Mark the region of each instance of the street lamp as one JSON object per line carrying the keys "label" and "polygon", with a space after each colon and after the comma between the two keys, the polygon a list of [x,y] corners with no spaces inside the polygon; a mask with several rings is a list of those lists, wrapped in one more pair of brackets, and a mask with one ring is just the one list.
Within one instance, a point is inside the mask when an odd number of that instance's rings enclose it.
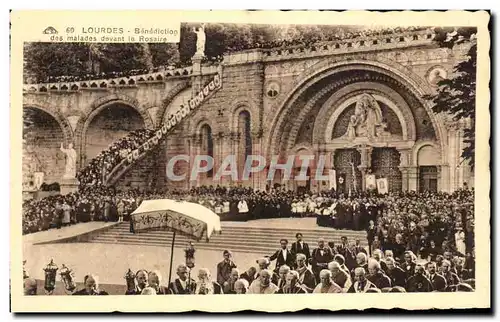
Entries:
{"label": "street lamp", "polygon": [[55,289],[56,275],[58,268],[58,267],[53,261],[53,259],[51,259],[50,263],[43,269],[45,273],[45,283],[44,288],[47,295],[51,295]]}
{"label": "street lamp", "polygon": [[191,291],[191,271],[195,266],[195,259],[194,255],[196,251],[192,242],[189,242],[188,245],[184,251],[185,253],[185,263],[188,268],[189,267],[187,288]]}
{"label": "street lamp", "polygon": [[61,279],[64,285],[66,293],[68,294],[72,294],[75,290],[76,289],[76,285],[74,281],[74,274],[72,270],[67,267],[63,264],[62,265],[60,272]]}

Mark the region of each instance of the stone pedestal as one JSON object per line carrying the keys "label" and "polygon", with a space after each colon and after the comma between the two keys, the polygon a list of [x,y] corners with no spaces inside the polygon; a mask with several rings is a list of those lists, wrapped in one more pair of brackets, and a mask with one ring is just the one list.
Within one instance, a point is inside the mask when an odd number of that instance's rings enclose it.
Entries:
{"label": "stone pedestal", "polygon": [[201,64],[203,56],[195,54],[192,58],[192,75],[191,79],[192,95],[193,97],[197,95],[201,91],[202,87],[201,66]]}
{"label": "stone pedestal", "polygon": [[34,199],[36,196],[36,191],[28,190],[23,190],[22,195],[22,200],[24,201]]}
{"label": "stone pedestal", "polygon": [[77,192],[79,184],[78,180],[75,178],[63,178],[61,182],[60,183],[60,191],[61,195],[66,195],[75,192]]}

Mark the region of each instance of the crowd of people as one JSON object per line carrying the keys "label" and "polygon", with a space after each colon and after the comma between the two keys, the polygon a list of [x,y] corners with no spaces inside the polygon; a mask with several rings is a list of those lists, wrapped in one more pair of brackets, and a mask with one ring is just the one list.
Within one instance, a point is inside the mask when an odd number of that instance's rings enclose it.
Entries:
{"label": "crowd of people", "polygon": [[130,215],[144,199],[154,199],[161,198],[162,194],[154,192],[144,193],[137,190],[131,190],[123,192],[101,186],[97,187],[90,186],[81,189],[77,192],[64,195],[59,195],[51,196],[38,200],[33,199],[27,200],[23,203],[23,234],[33,233],[54,228],[58,229],[65,226],[83,222],[96,221],[103,221],[107,222],[118,221],[128,221]]}
{"label": "crowd of people", "polygon": [[370,250],[375,247],[384,249],[390,240],[398,241],[417,255],[433,243],[437,247],[446,250],[452,247],[464,255],[474,248],[474,189],[462,189],[451,193],[423,193],[409,192],[391,193],[384,195],[366,192],[344,195],[333,190],[324,191],[318,194],[306,193],[300,194],[287,190],[255,191],[250,188],[228,188],[216,186],[194,188],[186,192],[174,191],[170,193],[170,197],[199,203],[213,210],[224,220],[251,220],[269,218],[316,217],[318,225],[339,229],[358,230],[366,230]]}
{"label": "crowd of people", "polygon": [[[465,256],[457,252],[446,251],[435,254],[430,251],[418,256],[409,249],[399,252],[398,242],[387,244],[385,250],[376,247],[370,256],[365,247],[361,246],[358,239],[353,243],[343,236],[339,246],[319,238],[317,246],[313,248],[303,241],[303,233],[297,233],[295,242],[290,246],[287,239],[281,239],[279,249],[274,253],[256,260],[256,265],[241,270],[233,260],[231,251],[225,250],[221,261],[217,264],[213,276],[209,268],[199,268],[196,275],[190,272],[190,265],[182,264],[177,267],[177,275],[170,284],[163,282],[161,272],[142,269],[133,274],[130,270],[125,276],[127,288],[124,295],[171,295],[254,294],[292,294],[325,293],[444,292],[473,292],[475,287],[475,260],[473,251]],[[84,288],[75,291],[72,295],[109,295],[106,291],[99,288],[97,276],[88,275],[83,280]],[[36,283],[29,277],[29,273],[25,272],[25,295],[37,295]],[[270,264],[274,261],[274,269]]]}
{"label": "crowd of people", "polygon": [[426,27],[403,27],[379,29],[369,29],[356,31],[342,32],[329,36],[325,38],[319,35],[318,36],[296,37],[289,39],[281,39],[270,41],[258,41],[251,43],[243,43],[227,48],[227,52],[236,52],[244,50],[260,48],[265,49],[291,48],[296,47],[309,48],[319,43],[324,42],[339,41],[349,39],[355,40],[360,38],[383,35],[389,35],[415,31],[426,30]]}
{"label": "crowd of people", "polygon": [[95,73],[89,73],[82,75],[58,76],[49,76],[41,83],[55,83],[74,82],[89,81],[93,80],[110,79],[143,75],[154,73],[163,72],[173,71],[178,68],[188,67],[192,64],[186,63],[188,62],[182,63],[180,62],[170,66],[160,66],[154,67],[150,69],[134,69],[123,71],[118,71]]}
{"label": "crowd of people", "polygon": [[105,174],[107,174],[124,159],[130,153],[141,146],[155,135],[155,131],[148,129],[140,129],[131,132],[126,136],[119,140],[112,143],[108,148],[104,150],[91,160],[88,165],[76,175],[81,187],[92,186],[96,187],[101,185]]}
{"label": "crowd of people", "polygon": [[243,221],[269,218],[316,217],[318,225],[328,226],[336,229],[361,230],[367,231],[368,250],[370,254],[377,249],[385,251],[389,245],[397,245],[396,253],[399,257],[405,250],[410,250],[417,255],[450,251],[464,255],[474,249],[474,190],[464,189],[451,193],[425,193],[405,192],[382,195],[363,193],[347,196],[339,194],[332,190],[317,194],[307,193],[299,194],[295,192],[282,190],[256,191],[250,188],[238,187],[230,188],[218,186],[200,187],[185,191],[178,190],[166,191],[150,191],[130,190],[126,192],[116,191],[112,188],[89,185],[75,193],[64,196],[51,196],[38,201],[34,200],[26,201],[23,207],[23,233],[29,233],[73,223],[94,220],[114,221],[121,220],[128,220],[129,215],[139,206],[142,200],[168,198],[198,203],[211,209],[220,216],[221,220]]}

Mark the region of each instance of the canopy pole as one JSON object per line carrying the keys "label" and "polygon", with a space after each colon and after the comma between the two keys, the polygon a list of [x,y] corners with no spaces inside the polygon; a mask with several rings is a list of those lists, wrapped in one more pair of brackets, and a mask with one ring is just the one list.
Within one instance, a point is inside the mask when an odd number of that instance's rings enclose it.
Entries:
{"label": "canopy pole", "polygon": [[173,256],[174,252],[174,248],[176,233],[175,229],[173,232],[173,237],[171,247],[170,265],[169,274],[169,280],[168,287],[170,287],[172,274]]}

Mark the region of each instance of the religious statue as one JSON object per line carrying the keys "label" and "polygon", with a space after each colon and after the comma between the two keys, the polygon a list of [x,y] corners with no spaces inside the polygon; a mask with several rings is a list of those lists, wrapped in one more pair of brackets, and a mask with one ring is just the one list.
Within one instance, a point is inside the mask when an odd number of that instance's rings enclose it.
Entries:
{"label": "religious statue", "polygon": [[356,104],[354,113],[350,118],[347,130],[344,136],[353,141],[357,137],[366,137],[370,139],[390,136],[390,134],[387,130],[387,124],[383,121],[381,109],[375,98],[368,94],[363,94]]}
{"label": "religious statue", "polygon": [[197,29],[193,27],[193,32],[197,34],[196,51],[195,56],[199,56],[202,57],[204,56],[205,48],[206,37],[204,28],[204,24],[200,24],[202,25]]}
{"label": "religious statue", "polygon": [[68,146],[68,150],[64,148],[63,143],[61,143],[61,147],[60,149],[66,156],[66,161],[65,172],[63,176],[64,179],[72,179],[76,177],[76,163],[77,155],[76,151],[73,147],[73,145],[71,142]]}

